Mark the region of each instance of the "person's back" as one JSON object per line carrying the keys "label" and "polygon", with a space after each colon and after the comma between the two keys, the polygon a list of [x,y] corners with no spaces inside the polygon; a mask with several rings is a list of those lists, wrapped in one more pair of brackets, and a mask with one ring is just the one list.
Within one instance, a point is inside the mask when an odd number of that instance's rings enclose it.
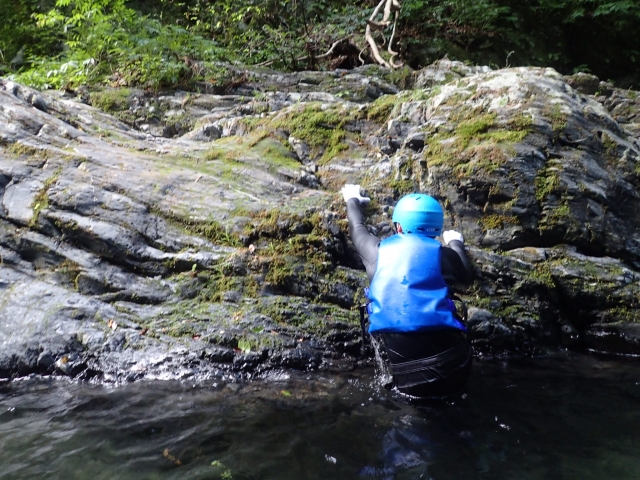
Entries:
{"label": "person's back", "polygon": [[471,368],[471,350],[466,337],[466,328],[455,313],[455,307],[449,295],[449,282],[469,283],[471,276],[471,266],[464,251],[462,235],[453,231],[444,232],[443,236],[449,247],[443,247],[435,239],[442,231],[443,213],[439,203],[428,195],[414,194],[401,198],[394,211],[393,220],[398,234],[381,241],[365,229],[359,203],[369,200],[360,196],[358,185],[346,185],[342,190],[345,199],[352,239],[366,267],[371,283],[369,293],[370,333],[382,335],[394,380],[394,385],[400,392],[419,397],[442,397],[454,394],[463,388]]}

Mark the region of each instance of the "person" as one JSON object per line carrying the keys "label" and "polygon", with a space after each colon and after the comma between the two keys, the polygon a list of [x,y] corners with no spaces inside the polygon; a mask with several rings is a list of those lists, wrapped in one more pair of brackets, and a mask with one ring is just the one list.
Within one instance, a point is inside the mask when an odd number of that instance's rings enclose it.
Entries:
{"label": "person", "polygon": [[[351,239],[365,267],[370,284],[368,291],[369,333],[381,335],[385,347],[395,389],[405,394],[423,398],[442,398],[457,394],[463,389],[471,369],[471,349],[466,336],[466,328],[456,312],[451,290],[454,284],[467,285],[471,283],[473,268],[465,252],[463,235],[451,229],[442,233],[444,214],[439,202],[429,195],[416,193],[401,197],[393,211],[392,220],[397,233],[382,241],[367,230],[360,205],[369,202],[369,198],[361,196],[359,185],[346,184],[341,190],[347,207],[347,215]],[[446,247],[434,239],[441,234]]]}

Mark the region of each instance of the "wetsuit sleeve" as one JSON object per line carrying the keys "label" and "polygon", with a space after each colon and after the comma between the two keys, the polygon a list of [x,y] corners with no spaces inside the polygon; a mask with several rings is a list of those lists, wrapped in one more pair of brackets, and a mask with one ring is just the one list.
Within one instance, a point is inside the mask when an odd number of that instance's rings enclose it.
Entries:
{"label": "wetsuit sleeve", "polygon": [[442,252],[441,263],[442,273],[446,283],[450,287],[454,284],[465,286],[470,285],[473,279],[473,267],[465,251],[463,242],[452,240],[448,246],[442,246]]}
{"label": "wetsuit sleeve", "polygon": [[380,239],[369,232],[364,223],[364,220],[359,200],[354,198],[347,201],[347,215],[351,239],[365,267],[370,282],[376,270],[379,249]]}

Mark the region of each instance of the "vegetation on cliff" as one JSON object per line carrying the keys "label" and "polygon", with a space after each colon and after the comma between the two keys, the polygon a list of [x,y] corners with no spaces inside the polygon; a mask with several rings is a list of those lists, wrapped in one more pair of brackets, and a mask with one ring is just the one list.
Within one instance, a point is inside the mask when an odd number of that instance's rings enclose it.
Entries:
{"label": "vegetation on cliff", "polygon": [[[0,74],[16,74],[21,82],[42,88],[57,88],[97,82],[154,88],[171,87],[193,88],[201,81],[223,88],[233,81],[223,63],[236,62],[288,70],[350,68],[364,62],[375,63],[375,55],[365,36],[366,29],[378,45],[391,43],[391,26],[381,29],[380,21],[371,27],[377,1],[355,0],[347,3],[334,0],[225,0],[213,2],[198,0],[163,0],[156,2],[113,0],[1,0],[6,17],[0,28]],[[616,80],[622,87],[637,86],[640,79],[640,7],[635,0],[569,0],[521,2],[510,0],[454,0],[435,2],[403,0],[394,26],[393,47],[398,54],[394,63],[419,68],[447,55],[451,58],[500,67],[526,65],[550,66],[562,72],[590,71],[601,78]],[[382,52],[385,62],[394,55]]]}

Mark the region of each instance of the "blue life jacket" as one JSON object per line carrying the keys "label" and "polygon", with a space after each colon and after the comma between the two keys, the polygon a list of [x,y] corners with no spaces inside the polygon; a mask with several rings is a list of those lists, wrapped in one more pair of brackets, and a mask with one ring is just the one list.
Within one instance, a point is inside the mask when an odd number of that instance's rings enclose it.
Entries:
{"label": "blue life jacket", "polygon": [[431,237],[411,234],[397,234],[384,240],[380,243],[377,267],[367,295],[370,300],[369,308],[370,320],[369,332],[399,333],[446,328],[454,328],[466,331],[466,327],[454,317],[455,306],[448,296],[448,289],[441,272],[441,244]]}

